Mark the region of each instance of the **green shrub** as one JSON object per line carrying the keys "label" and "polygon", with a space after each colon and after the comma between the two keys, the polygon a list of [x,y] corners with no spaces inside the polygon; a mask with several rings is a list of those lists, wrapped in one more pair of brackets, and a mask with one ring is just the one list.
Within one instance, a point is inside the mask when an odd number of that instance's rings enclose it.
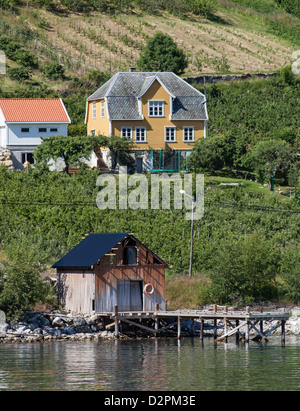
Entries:
{"label": "green shrub", "polygon": [[60,64],[56,62],[52,62],[48,64],[46,64],[43,68],[43,74],[47,77],[51,79],[56,80],[62,78],[64,78],[65,72],[65,71],[64,67]]}

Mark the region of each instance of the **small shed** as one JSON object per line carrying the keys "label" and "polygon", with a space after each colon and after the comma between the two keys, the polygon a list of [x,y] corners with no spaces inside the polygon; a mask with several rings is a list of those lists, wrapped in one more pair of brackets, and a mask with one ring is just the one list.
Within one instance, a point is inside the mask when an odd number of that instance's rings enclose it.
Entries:
{"label": "small shed", "polygon": [[149,311],[154,311],[157,303],[161,310],[165,310],[165,269],[169,265],[131,233],[91,233],[52,266],[57,269],[57,282],[58,302],[65,309],[69,311],[83,314],[96,313],[113,313],[116,304],[120,312]]}

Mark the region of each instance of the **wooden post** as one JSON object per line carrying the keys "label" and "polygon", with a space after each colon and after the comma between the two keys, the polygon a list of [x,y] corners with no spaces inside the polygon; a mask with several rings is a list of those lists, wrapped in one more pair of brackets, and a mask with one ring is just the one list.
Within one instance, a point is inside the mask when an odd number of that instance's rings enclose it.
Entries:
{"label": "wooden post", "polygon": [[194,318],[191,318],[191,337],[195,336],[194,335]]}
{"label": "wooden post", "polygon": [[[224,317],[224,329],[226,335],[228,331],[228,322],[226,317]],[[228,307],[226,305],[224,309],[225,313],[229,312],[228,311]],[[225,341],[227,344],[228,340],[228,337],[225,337]]]}
{"label": "wooden post", "polygon": [[[237,329],[236,336],[236,344],[240,343],[239,342],[239,332]],[[240,326],[239,325],[239,320],[236,320],[236,327]]]}
{"label": "wooden post", "polygon": [[[158,331],[159,327],[159,319],[156,315],[155,320],[155,330],[157,330]],[[157,302],[155,305],[155,310],[157,313],[159,309],[159,305]],[[158,335],[158,332],[157,332],[155,333],[155,337],[159,336]]]}
{"label": "wooden post", "polygon": [[203,340],[203,335],[204,325],[204,321],[202,317],[200,320],[200,340]]}
{"label": "wooden post", "polygon": [[[261,320],[260,323],[260,331],[262,335],[263,333],[263,320]],[[260,313],[263,313],[263,309],[261,306],[260,311]]]}
{"label": "wooden post", "polygon": [[285,322],[287,321],[282,320],[282,324],[281,328],[282,326],[282,330],[281,339],[282,343],[285,343]]}
{"label": "wooden post", "polygon": [[218,338],[217,337],[217,321],[218,320],[214,319],[214,339]]}
{"label": "wooden post", "polygon": [[[214,339],[218,338],[217,337],[217,321],[218,320],[214,319]],[[217,306],[215,303],[213,307],[214,313],[215,315],[217,312]]]}
{"label": "wooden post", "polygon": [[246,326],[245,338],[245,342],[248,343],[249,341],[250,328],[250,324],[248,320]]}
{"label": "wooden post", "polygon": [[[247,319],[246,329],[245,338],[245,342],[249,343],[247,342],[249,342],[250,328],[250,324],[248,320]],[[246,308],[246,314],[249,314],[250,312],[250,308],[248,305]]]}
{"label": "wooden post", "polygon": [[177,328],[178,333],[177,334],[177,338],[180,339],[181,337],[181,317],[178,316],[178,328],[177,326],[178,330]]}
{"label": "wooden post", "polygon": [[114,307],[115,324],[115,338],[119,339],[119,328],[118,311],[118,307],[116,304]]}

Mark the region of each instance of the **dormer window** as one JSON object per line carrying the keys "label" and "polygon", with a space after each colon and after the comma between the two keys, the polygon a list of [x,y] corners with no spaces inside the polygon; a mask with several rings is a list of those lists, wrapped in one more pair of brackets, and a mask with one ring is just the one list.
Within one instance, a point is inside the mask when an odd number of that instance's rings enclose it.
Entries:
{"label": "dormer window", "polygon": [[164,115],[164,101],[155,101],[153,100],[148,102],[148,111],[149,117],[163,117]]}

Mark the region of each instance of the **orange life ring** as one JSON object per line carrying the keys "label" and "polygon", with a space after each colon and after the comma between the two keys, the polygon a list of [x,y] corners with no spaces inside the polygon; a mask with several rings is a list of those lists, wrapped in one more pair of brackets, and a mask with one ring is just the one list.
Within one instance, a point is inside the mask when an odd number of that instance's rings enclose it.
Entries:
{"label": "orange life ring", "polygon": [[[144,294],[145,292],[148,296],[149,295],[153,294],[154,290],[154,288],[152,284],[151,283],[147,283],[144,287]],[[148,289],[150,286],[150,292]]]}

